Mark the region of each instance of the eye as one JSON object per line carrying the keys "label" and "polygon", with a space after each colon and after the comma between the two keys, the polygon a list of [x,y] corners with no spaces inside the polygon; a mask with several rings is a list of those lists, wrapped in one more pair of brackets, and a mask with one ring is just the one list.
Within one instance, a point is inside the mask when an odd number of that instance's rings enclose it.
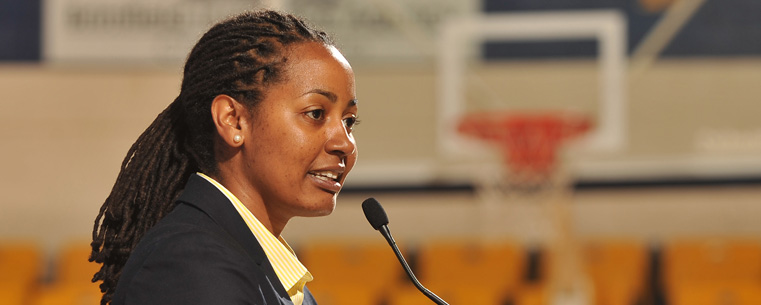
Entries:
{"label": "eye", "polygon": [[346,127],[350,130],[353,130],[355,126],[359,124],[361,122],[355,116],[351,116],[344,119],[344,123]]}
{"label": "eye", "polygon": [[316,110],[311,110],[305,113],[306,115],[312,119],[317,120],[321,120],[325,117],[324,116],[325,111],[322,109],[314,109]]}

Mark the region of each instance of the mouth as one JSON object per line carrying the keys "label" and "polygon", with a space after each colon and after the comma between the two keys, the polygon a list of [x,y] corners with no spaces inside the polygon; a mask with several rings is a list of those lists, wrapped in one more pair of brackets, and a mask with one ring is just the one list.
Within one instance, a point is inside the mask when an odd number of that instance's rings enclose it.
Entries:
{"label": "mouth", "polygon": [[340,183],[343,173],[341,172],[330,170],[319,170],[317,171],[312,171],[308,172],[308,176],[313,179],[312,180],[319,188],[324,190],[332,194],[335,194],[339,192],[342,186],[341,181]]}
{"label": "mouth", "polygon": [[308,174],[313,176],[318,179],[328,181],[338,182],[341,176],[339,173],[331,171],[312,171],[308,173]]}

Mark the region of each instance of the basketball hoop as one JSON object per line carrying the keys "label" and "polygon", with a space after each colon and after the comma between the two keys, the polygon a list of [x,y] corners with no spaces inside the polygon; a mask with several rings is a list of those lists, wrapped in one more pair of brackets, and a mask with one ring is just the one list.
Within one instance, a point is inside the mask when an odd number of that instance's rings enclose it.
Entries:
{"label": "basketball hoop", "polygon": [[[543,203],[551,232],[550,241],[551,251],[561,254],[555,262],[549,281],[550,297],[547,304],[586,304],[591,293],[587,284],[586,275],[579,269],[578,256],[578,246],[572,230],[571,212],[567,205],[570,200],[567,196],[570,185],[568,174],[558,169],[558,153],[564,143],[587,132],[591,126],[589,118],[581,115],[564,112],[523,113],[519,112],[479,112],[466,115],[459,121],[458,132],[465,135],[478,138],[496,146],[501,150],[506,175],[495,181],[481,181],[482,196],[495,202],[502,202],[502,196],[506,195],[514,202],[534,202]],[[488,205],[493,208],[499,205]]]}
{"label": "basketball hoop", "polygon": [[539,186],[550,181],[555,171],[557,162],[557,154],[563,143],[588,131],[591,125],[589,119],[584,116],[561,112],[529,113],[519,113],[480,112],[469,114],[462,118],[458,125],[458,132],[481,139],[497,146],[501,149],[503,156],[503,162],[508,170],[508,179],[519,185],[530,186]]}

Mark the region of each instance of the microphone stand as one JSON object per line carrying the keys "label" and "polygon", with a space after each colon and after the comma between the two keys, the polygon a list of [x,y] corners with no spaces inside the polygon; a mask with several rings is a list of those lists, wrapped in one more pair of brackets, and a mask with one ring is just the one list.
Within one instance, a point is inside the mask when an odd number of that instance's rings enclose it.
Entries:
{"label": "microphone stand", "polygon": [[400,262],[408,276],[415,286],[425,295],[435,303],[439,305],[449,305],[449,304],[429,290],[422,285],[417,279],[406,261],[402,255],[393,238],[387,225],[383,224],[379,229],[379,230],[384,237],[392,248],[397,258]]}

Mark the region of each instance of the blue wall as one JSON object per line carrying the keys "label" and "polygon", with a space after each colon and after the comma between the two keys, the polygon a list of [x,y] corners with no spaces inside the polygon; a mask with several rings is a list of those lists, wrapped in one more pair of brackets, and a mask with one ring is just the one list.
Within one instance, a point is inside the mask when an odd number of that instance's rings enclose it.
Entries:
{"label": "blue wall", "polygon": [[39,61],[41,54],[41,0],[0,0],[0,61]]}
{"label": "blue wall", "polygon": [[[720,56],[761,55],[761,0],[707,0],[662,53],[663,57],[684,56]],[[630,53],[660,18],[661,12],[648,12],[640,6],[639,0],[483,0],[483,11],[488,13],[508,12],[564,10],[616,9],[624,13],[628,20],[628,46]],[[507,42],[492,41],[485,43],[482,50],[486,59],[560,57],[590,57],[596,54],[596,41],[559,41],[535,43]]]}
{"label": "blue wall", "polygon": [[[761,55],[761,0],[707,0],[701,8],[677,35],[664,51],[662,55],[666,57],[681,56],[720,56]],[[0,0],[0,61],[39,61],[41,56],[41,0]],[[628,19],[629,51],[633,50],[645,35],[661,16],[661,13],[647,12],[640,7],[639,0],[483,0],[483,12],[505,12],[596,9],[618,9],[625,13]],[[486,59],[517,58],[566,57],[590,57],[596,55],[596,41],[557,41],[534,43],[506,42],[492,41],[484,44],[483,54]]]}

